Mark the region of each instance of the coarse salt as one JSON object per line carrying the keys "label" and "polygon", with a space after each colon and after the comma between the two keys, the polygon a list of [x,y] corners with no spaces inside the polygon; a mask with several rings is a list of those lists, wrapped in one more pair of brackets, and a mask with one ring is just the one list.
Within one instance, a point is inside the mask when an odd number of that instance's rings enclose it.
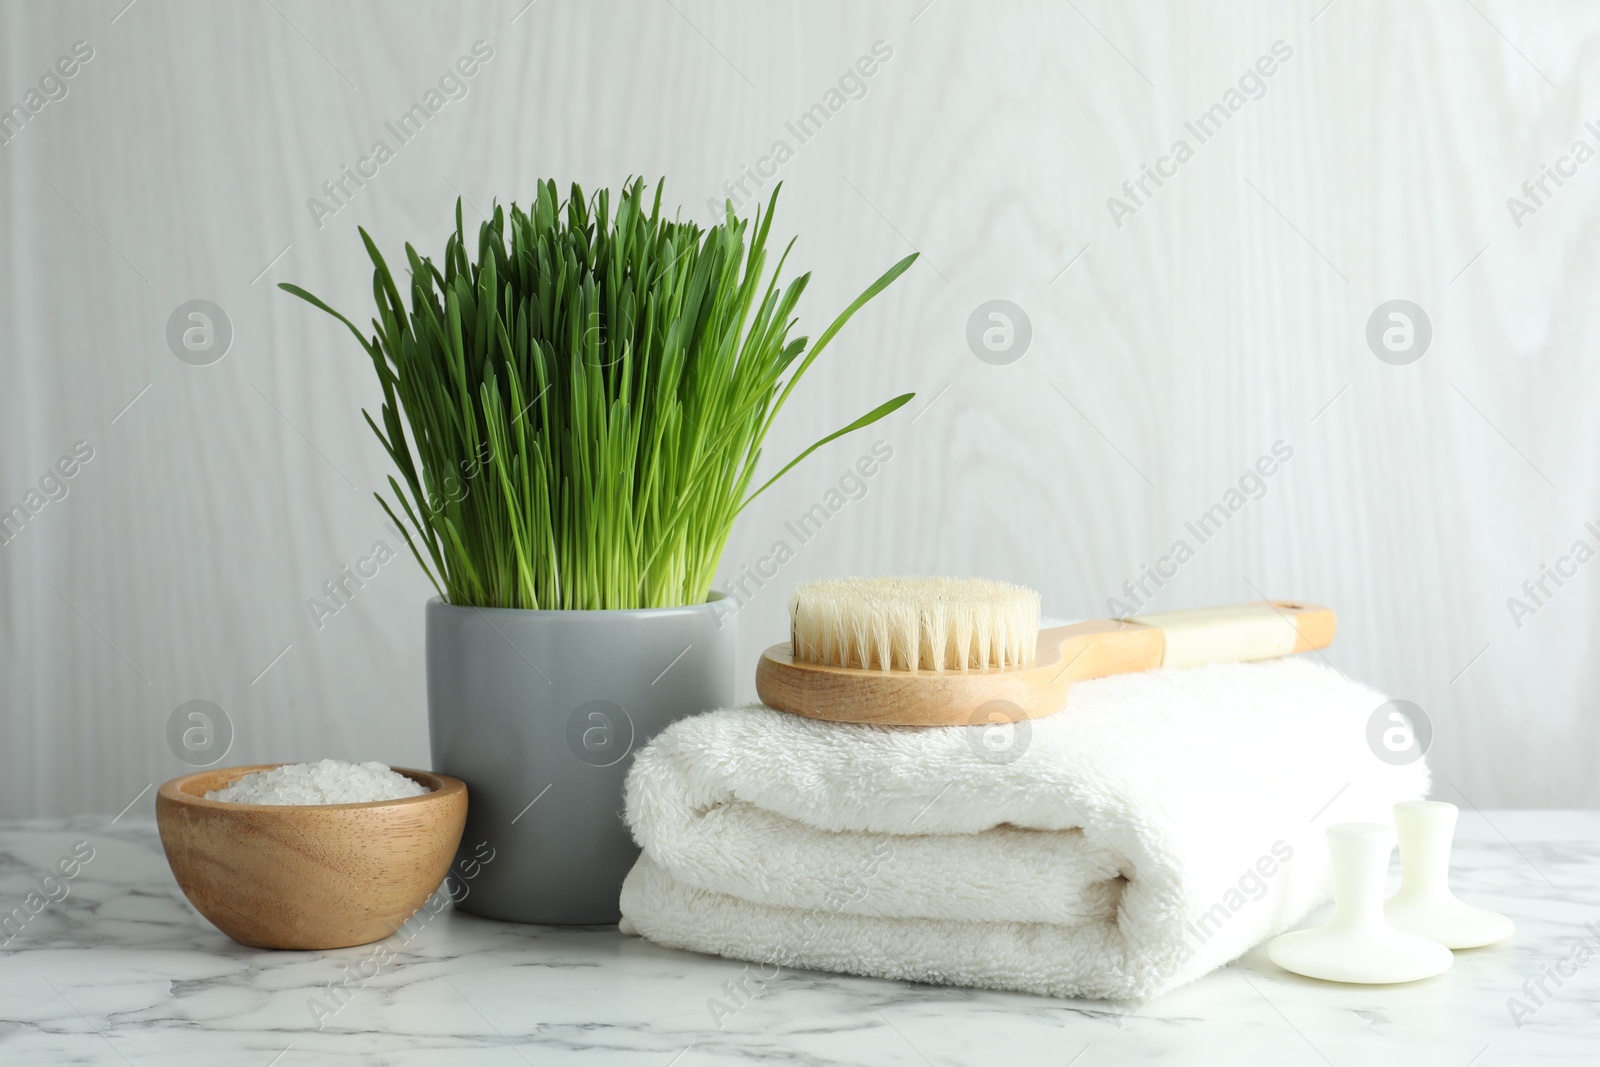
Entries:
{"label": "coarse salt", "polygon": [[423,795],[431,790],[378,762],[371,761],[358,764],[325,758],[319,762],[284,765],[270,770],[248,774],[223,789],[210,791],[204,795],[208,800],[265,805],[318,805],[371,802]]}

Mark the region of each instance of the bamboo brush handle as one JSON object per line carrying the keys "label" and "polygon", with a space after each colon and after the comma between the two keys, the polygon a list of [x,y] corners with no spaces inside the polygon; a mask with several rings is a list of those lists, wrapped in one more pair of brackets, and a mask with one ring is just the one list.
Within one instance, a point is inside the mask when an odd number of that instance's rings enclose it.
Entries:
{"label": "bamboo brush handle", "polygon": [[1181,668],[1221,662],[1244,662],[1282,657],[1290,654],[1328,647],[1336,632],[1336,617],[1333,610],[1286,601],[1268,601],[1222,607],[1155,613],[1131,617],[1126,621],[1160,630],[1163,638],[1162,668]]}
{"label": "bamboo brush handle", "polygon": [[[1228,606],[1157,613],[1050,628],[1040,631],[1034,663],[1022,672],[1036,685],[1047,681],[1047,688],[1036,696],[1038,704],[1065,699],[1064,682],[1159,669],[1178,669],[1214,663],[1258,661],[1328,647],[1336,632],[1336,614],[1330,609],[1289,601],[1265,601]],[[964,672],[984,677],[983,672]]]}

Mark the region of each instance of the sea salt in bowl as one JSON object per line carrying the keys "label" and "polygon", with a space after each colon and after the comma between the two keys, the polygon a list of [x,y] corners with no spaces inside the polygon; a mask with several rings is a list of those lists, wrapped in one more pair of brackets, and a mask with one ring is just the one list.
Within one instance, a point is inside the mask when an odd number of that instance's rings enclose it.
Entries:
{"label": "sea salt in bowl", "polygon": [[366,944],[387,936],[424,904],[448,874],[464,828],[467,805],[466,787],[458,778],[396,767],[394,771],[429,790],[418,796],[357,803],[261,804],[206,799],[205,793],[227,789],[246,775],[284,766],[271,764],[202,771],[165,782],[157,794],[157,821],[164,849],[179,886],[197,910],[233,940],[255,948],[326,949]]}

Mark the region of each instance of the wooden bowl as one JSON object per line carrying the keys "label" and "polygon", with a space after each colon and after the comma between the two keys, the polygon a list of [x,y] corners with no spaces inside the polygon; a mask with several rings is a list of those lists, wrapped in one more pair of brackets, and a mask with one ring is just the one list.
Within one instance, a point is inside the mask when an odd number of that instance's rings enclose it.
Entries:
{"label": "wooden bowl", "polygon": [[272,764],[207,770],[174,779],[161,786],[156,799],[157,822],[164,849],[179,886],[199,912],[233,940],[255,948],[328,949],[369,943],[390,935],[434,894],[451,867],[465,824],[467,793],[463,781],[448,776],[401,768],[395,771],[433,790],[421,796],[375,802],[320,805],[260,805],[206,800],[204,793],[225,787],[249,773],[280,766]]}

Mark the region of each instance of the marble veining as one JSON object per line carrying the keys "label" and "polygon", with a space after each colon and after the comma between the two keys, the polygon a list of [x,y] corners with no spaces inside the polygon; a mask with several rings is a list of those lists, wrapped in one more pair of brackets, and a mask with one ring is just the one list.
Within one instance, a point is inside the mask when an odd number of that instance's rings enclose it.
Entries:
{"label": "marble veining", "polygon": [[[1600,812],[1463,812],[1451,871],[1458,896],[1511,915],[1519,931],[1506,945],[1463,952],[1445,975],[1407,986],[1375,988],[1323,984],[1278,970],[1259,947],[1225,969],[1143,1005],[1073,1001],[785,970],[769,980],[744,963],[672,951],[609,929],[561,929],[498,923],[443,909],[405,939],[331,952],[272,952],[244,948],[217,932],[186,903],[167,868],[146,804],[121,817],[0,822],[0,916],[17,908],[29,917],[0,949],[0,1063],[217,1065],[520,1063],[656,1064],[1073,1064],[1146,1063],[1449,1067],[1593,1063],[1600,1054]],[[1570,977],[1557,972],[1587,938],[1598,948]],[[66,879],[60,861],[93,850]],[[1507,1002],[1513,997],[1527,1008],[1518,1027]]]}

